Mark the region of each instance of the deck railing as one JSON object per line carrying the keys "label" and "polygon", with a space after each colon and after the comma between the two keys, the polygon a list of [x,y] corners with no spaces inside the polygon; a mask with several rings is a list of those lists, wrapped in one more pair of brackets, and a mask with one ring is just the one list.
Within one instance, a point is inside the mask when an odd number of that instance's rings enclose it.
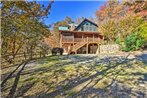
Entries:
{"label": "deck railing", "polygon": [[74,38],[74,42],[81,42],[82,40],[82,38]]}
{"label": "deck railing", "polygon": [[71,38],[69,38],[65,37],[67,38],[62,38],[62,42],[66,42],[64,43],[71,42],[79,42],[83,41],[92,42],[100,42],[102,40],[99,38],[88,38],[90,37],[84,38],[73,38],[75,39]]}
{"label": "deck railing", "polygon": [[73,38],[62,38],[62,42],[73,42]]}

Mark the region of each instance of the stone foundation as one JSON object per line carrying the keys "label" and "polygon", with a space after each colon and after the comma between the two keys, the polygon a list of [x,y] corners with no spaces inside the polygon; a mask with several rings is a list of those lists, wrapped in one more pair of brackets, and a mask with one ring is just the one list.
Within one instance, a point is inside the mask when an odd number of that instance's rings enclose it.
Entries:
{"label": "stone foundation", "polygon": [[114,44],[110,45],[100,45],[100,46],[97,51],[97,53],[104,54],[110,54],[119,52],[120,49],[119,46],[120,45]]}

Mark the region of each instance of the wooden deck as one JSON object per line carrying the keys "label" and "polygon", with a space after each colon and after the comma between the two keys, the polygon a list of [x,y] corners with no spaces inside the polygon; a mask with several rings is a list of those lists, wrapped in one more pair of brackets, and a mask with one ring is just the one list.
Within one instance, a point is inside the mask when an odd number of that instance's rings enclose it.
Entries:
{"label": "wooden deck", "polygon": [[77,53],[77,50],[83,47],[84,46],[86,46],[86,54],[88,54],[88,45],[91,44],[97,44],[98,47],[100,43],[101,44],[103,40],[103,36],[98,33],[94,32],[80,32],[76,31],[78,32],[72,31],[67,32],[69,31],[62,31],[64,32],[60,32],[60,47],[64,48],[67,52],[69,54],[72,52]]}
{"label": "wooden deck", "polygon": [[97,43],[101,41],[101,39],[99,38],[92,38],[86,37],[88,38],[64,38],[62,39],[62,43],[77,43],[83,41],[90,43]]}

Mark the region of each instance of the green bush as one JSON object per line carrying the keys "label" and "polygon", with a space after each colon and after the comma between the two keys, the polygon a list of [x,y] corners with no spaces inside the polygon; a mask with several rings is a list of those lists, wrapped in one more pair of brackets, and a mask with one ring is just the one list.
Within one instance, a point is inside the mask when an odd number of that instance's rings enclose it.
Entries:
{"label": "green bush", "polygon": [[125,44],[123,40],[118,37],[115,41],[115,43],[119,45],[121,50],[124,51],[125,49]]}
{"label": "green bush", "polygon": [[138,28],[136,28],[135,32],[139,32],[138,33],[142,38],[144,38],[145,41],[147,41],[147,22],[144,22],[141,24],[140,25]]}
{"label": "green bush", "polygon": [[125,48],[122,50],[127,51],[133,51],[141,49],[142,45],[143,47],[144,39],[136,33],[131,33],[125,40],[124,45],[125,43]]}

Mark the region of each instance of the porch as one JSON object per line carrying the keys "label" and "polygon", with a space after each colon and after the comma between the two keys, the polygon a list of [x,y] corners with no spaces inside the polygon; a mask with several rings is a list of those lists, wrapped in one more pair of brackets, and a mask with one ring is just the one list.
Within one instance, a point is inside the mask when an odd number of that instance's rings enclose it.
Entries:
{"label": "porch", "polygon": [[83,32],[75,31],[77,32],[73,31],[63,31],[65,32],[61,32],[60,35],[60,47],[64,48],[66,52],[66,53],[70,54],[73,53],[78,54],[76,53],[81,54],[88,54],[90,53],[95,54],[99,46],[99,44],[101,44],[103,40],[103,36],[96,32]]}

